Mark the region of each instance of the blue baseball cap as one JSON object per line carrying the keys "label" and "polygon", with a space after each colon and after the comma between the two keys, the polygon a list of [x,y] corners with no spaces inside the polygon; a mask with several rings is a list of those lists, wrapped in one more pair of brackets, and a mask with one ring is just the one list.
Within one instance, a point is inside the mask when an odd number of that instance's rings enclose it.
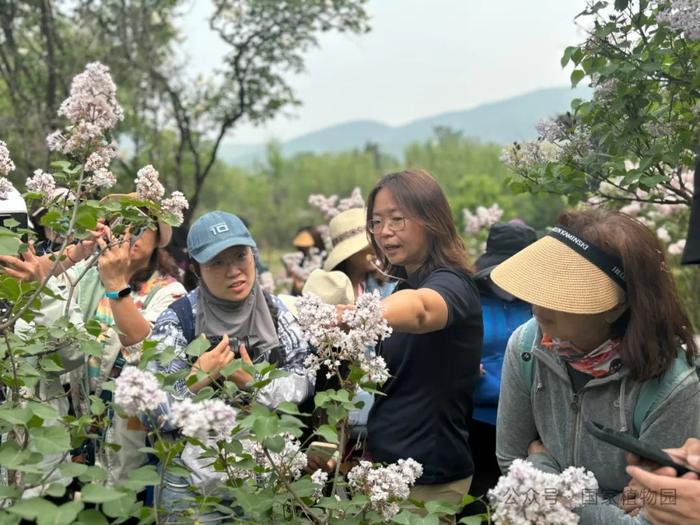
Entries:
{"label": "blue baseball cap", "polygon": [[242,245],[257,249],[256,244],[247,228],[240,218],[230,213],[219,211],[213,211],[203,215],[191,226],[187,238],[187,246],[190,256],[199,263],[205,263],[227,248]]}

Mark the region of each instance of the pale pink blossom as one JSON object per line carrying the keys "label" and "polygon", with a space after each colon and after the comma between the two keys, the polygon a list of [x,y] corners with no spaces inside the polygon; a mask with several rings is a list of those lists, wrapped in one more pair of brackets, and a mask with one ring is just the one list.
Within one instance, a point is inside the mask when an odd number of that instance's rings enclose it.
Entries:
{"label": "pale pink blossom", "polygon": [[116,380],[116,385],[114,393],[114,400],[117,405],[122,408],[127,415],[132,416],[139,416],[157,410],[159,406],[167,401],[166,393],[162,390],[157,379],[151,372],[142,370],[134,366],[126,366]]}
{"label": "pale pink blossom", "polygon": [[89,155],[84,166],[85,171],[90,172],[94,172],[100,169],[107,168],[117,153],[116,148],[111,144],[98,149]]}
{"label": "pale pink blossom", "polygon": [[657,22],[661,24],[668,24],[672,28],[683,33],[688,40],[700,40],[700,1],[696,0],[670,0],[670,6],[657,14]]}
{"label": "pale pink blossom", "polygon": [[5,177],[0,177],[0,199],[7,199],[9,193],[16,191],[12,183]]}
{"label": "pale pink blossom", "polygon": [[38,169],[33,172],[33,176],[27,179],[26,186],[28,191],[41,194],[46,199],[50,199],[54,192],[56,185],[54,178],[51,174],[47,173],[40,169]]}
{"label": "pale pink blossom", "polygon": [[0,141],[0,176],[5,177],[9,175],[9,173],[15,170],[15,165],[10,157],[10,153],[5,142]]}
{"label": "pale pink blossom", "polygon": [[671,237],[668,231],[664,226],[660,227],[656,230],[657,237],[663,242],[666,243],[670,243],[671,241]]}
{"label": "pale pink blossom", "polygon": [[569,467],[560,474],[546,473],[537,469],[531,463],[517,458],[510,466],[507,475],[501,476],[495,488],[487,492],[494,509],[492,517],[496,525],[510,525],[516,523],[520,525],[576,525],[580,519],[572,510],[585,503],[586,495],[596,497],[598,484],[593,474],[580,467]]}
{"label": "pale pink blossom", "polygon": [[670,244],[668,247],[668,251],[670,255],[678,256],[683,254],[685,247],[686,243],[686,239],[682,239]]}
{"label": "pale pink blossom", "polygon": [[369,498],[369,507],[382,515],[385,520],[391,520],[400,510],[400,503],[409,498],[411,488],[422,475],[423,471],[422,465],[411,458],[407,458],[386,466],[375,466],[371,463],[363,460],[349,471],[347,476],[349,485],[354,494],[363,494]]}
{"label": "pale pink blossom", "polygon": [[140,198],[146,200],[151,200],[159,202],[165,193],[165,189],[159,180],[159,173],[152,165],[148,165],[138,170],[136,180],[135,178],[137,192]]}
{"label": "pale pink blossom", "polygon": [[116,184],[116,178],[113,173],[109,170],[104,168],[100,168],[95,171],[92,176],[87,182],[89,186],[96,188],[103,189],[108,189],[112,187]]}
{"label": "pale pink blossom", "polygon": [[164,199],[161,203],[161,209],[166,212],[173,214],[177,220],[176,226],[179,226],[184,220],[184,210],[189,208],[189,202],[181,191],[174,191],[169,198]]}
{"label": "pale pink blossom", "polygon": [[209,399],[198,402],[194,402],[187,398],[181,401],[177,401],[172,404],[170,416],[171,423],[179,428],[183,435],[195,438],[201,441],[206,442],[210,436],[217,440],[232,441],[232,432],[236,426],[236,419],[237,413],[235,409],[220,399]]}

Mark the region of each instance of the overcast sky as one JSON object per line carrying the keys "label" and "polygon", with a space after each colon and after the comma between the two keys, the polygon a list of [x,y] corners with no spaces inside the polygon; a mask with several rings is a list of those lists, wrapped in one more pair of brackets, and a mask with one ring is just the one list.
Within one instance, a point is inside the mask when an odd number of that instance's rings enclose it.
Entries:
{"label": "overcast sky", "polygon": [[[352,120],[369,119],[395,125],[447,111],[467,109],[484,102],[494,101],[545,87],[568,85],[568,72],[561,69],[559,61],[564,47],[584,41],[583,31],[573,23],[575,15],[585,8],[585,0],[370,0],[368,6],[373,30],[365,35],[324,35],[320,40],[320,47],[306,54],[307,72],[289,79],[303,105],[293,110],[293,116],[280,116],[259,129],[249,126],[238,127],[227,139],[240,143],[262,142],[274,138],[284,140],[331,125]],[[185,16],[182,26],[186,38],[185,45],[194,72],[209,72],[219,64],[224,47],[208,29],[206,20],[211,10],[210,0],[195,0]]]}

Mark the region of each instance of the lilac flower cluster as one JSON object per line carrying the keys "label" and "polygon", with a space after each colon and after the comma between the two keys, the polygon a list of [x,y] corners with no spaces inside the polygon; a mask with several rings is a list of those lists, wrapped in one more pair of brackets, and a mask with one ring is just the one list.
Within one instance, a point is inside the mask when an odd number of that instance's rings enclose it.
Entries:
{"label": "lilac flower cluster", "polygon": [[184,219],[183,211],[189,208],[189,204],[183,193],[179,191],[174,191],[169,198],[163,199],[165,193],[165,189],[159,180],[159,172],[152,165],[148,165],[138,170],[135,181],[136,189],[140,199],[146,200],[150,200],[160,204],[161,210],[172,214],[176,219],[176,225],[181,225]]}
{"label": "lilac flower cluster", "polygon": [[230,441],[232,437],[232,432],[236,425],[237,411],[221,399],[209,399],[198,402],[194,402],[187,398],[181,401],[177,401],[172,404],[170,416],[170,422],[180,428],[183,435],[205,442],[212,436],[216,441],[222,440]]}
{"label": "lilac flower cluster", "polygon": [[301,452],[301,443],[288,432],[281,435],[285,441],[283,449],[279,452],[268,451],[270,458],[266,455],[264,447],[258,442],[250,439],[241,439],[243,453],[251,456],[257,465],[263,468],[264,472],[255,472],[245,469],[233,469],[234,478],[247,479],[253,477],[264,482],[274,476],[295,479],[299,478],[307,465],[308,459],[305,453]]}
{"label": "lilac flower cluster", "polygon": [[322,258],[321,253],[318,248],[312,247],[309,251],[309,256],[305,258],[300,251],[287,253],[282,256],[282,261],[288,274],[302,281],[306,281],[311,273],[322,266]]}
{"label": "lilac flower cluster", "polygon": [[311,481],[316,487],[313,497],[316,500],[320,499],[323,494],[323,490],[328,480],[328,473],[318,468],[311,476]]}
{"label": "lilac flower cluster", "polygon": [[502,218],[504,212],[496,202],[488,208],[481,206],[477,206],[475,213],[466,208],[462,210],[465,227],[465,231],[468,233],[476,233],[482,229],[488,229]]}
{"label": "lilac flower cluster", "polygon": [[33,176],[27,179],[26,186],[28,191],[42,194],[44,201],[49,200],[52,196],[56,186],[54,178],[51,174],[47,173],[40,169],[34,171]]}
{"label": "lilac flower cluster", "polygon": [[114,158],[116,157],[117,153],[115,146],[112,144],[105,146],[98,149],[89,155],[85,164],[85,170],[89,172],[96,172],[101,169],[106,169]]}
{"label": "lilac flower cluster", "polygon": [[173,214],[177,221],[180,225],[184,220],[183,211],[189,208],[189,204],[183,193],[179,191],[174,191],[169,198],[163,199],[161,202],[161,209],[166,212]]}
{"label": "lilac flower cluster", "polygon": [[[635,218],[640,222],[656,232],[657,236],[667,247],[668,253],[675,256],[682,254],[685,246],[685,239],[678,236],[686,234],[684,213],[688,210],[687,204],[679,200],[678,192],[684,192],[690,195],[694,192],[694,176],[690,170],[684,169],[675,173],[667,187],[660,185],[652,191],[647,191],[639,189],[621,191],[622,178],[618,178],[608,182],[601,182],[596,195],[588,199],[587,203],[591,205],[599,205],[619,197],[640,199],[621,207],[619,211]],[[624,165],[627,171],[639,168],[638,164],[627,160]],[[669,203],[647,202],[651,200],[679,201],[677,204]],[[679,220],[684,224],[679,229],[676,224]]]}
{"label": "lilac flower cluster", "polygon": [[5,142],[0,140],[0,176],[5,177],[9,175],[9,173],[15,170],[15,165],[10,157],[10,153]]}
{"label": "lilac flower cluster", "polygon": [[151,372],[145,371],[133,366],[127,366],[122,371],[120,375],[116,380],[116,387],[114,393],[114,402],[121,407],[128,416],[138,416],[156,410],[160,404],[164,403],[168,400],[165,393],[161,388],[157,379]]}
{"label": "lilac flower cluster", "polygon": [[109,73],[109,68],[98,62],[94,62],[87,65],[82,73],[75,76],[72,82],[69,97],[63,101],[58,111],[59,116],[65,116],[71,124],[65,131],[56,131],[47,137],[47,143],[50,150],[67,154],[94,151],[102,147],[105,133],[113,128],[117,123],[124,118],[123,110],[116,100],[116,87]]}
{"label": "lilac flower cluster", "polygon": [[146,200],[160,201],[165,192],[165,189],[159,180],[159,173],[152,165],[148,165],[138,170],[137,175],[135,180],[137,193],[141,199]]}
{"label": "lilac flower cluster", "polygon": [[313,294],[306,294],[297,301],[298,317],[303,336],[318,353],[309,355],[305,362],[309,375],[313,377],[321,366],[325,365],[331,370],[337,369],[342,361],[348,361],[359,366],[367,375],[370,381],[381,384],[387,380],[389,375],[383,358],[370,354],[366,351],[368,347],[374,347],[376,343],[390,336],[392,331],[382,313],[381,299],[378,291],[363,294],[357,299],[355,308],[346,310],[343,314],[344,329],[339,326],[335,306],[323,303],[320,298]]}
{"label": "lilac flower cluster", "polygon": [[545,473],[537,469],[530,463],[521,459],[516,459],[512,464],[507,474],[500,478],[495,488],[489,491],[488,496],[494,508],[492,518],[497,525],[536,525],[576,525],[580,519],[572,510],[583,504],[587,494],[597,494],[598,484],[593,474],[580,467],[570,467],[560,474]]}
{"label": "lilac flower cluster", "polygon": [[309,205],[318,210],[323,214],[325,220],[329,221],[341,212],[356,208],[364,208],[365,204],[360,188],[356,186],[353,190],[350,196],[339,200],[338,194],[327,197],[321,194],[313,194],[309,196],[308,201]]}
{"label": "lilac flower cluster", "polygon": [[524,141],[520,142],[516,142],[504,148],[499,159],[510,169],[517,172],[531,167],[535,165],[558,161],[562,157],[562,152],[561,148],[552,142],[544,141]]}
{"label": "lilac flower cluster", "polygon": [[9,193],[14,190],[14,187],[10,181],[6,178],[9,174],[11,172],[15,170],[15,165],[10,157],[10,153],[5,142],[0,140],[0,199],[6,199]]}
{"label": "lilac flower cluster", "polygon": [[660,24],[666,24],[670,25],[672,29],[683,32],[686,38],[693,40],[700,40],[700,2],[697,0],[671,0],[668,8],[661,11],[657,14],[657,22]]}
{"label": "lilac flower cluster", "polygon": [[411,488],[423,472],[422,465],[410,458],[405,460],[401,459],[396,463],[383,467],[375,467],[369,462],[364,460],[350,470],[347,476],[350,487],[355,494],[365,494],[369,499],[369,504],[371,509],[381,514],[385,520],[389,520],[400,511],[400,502],[405,500],[409,497]]}

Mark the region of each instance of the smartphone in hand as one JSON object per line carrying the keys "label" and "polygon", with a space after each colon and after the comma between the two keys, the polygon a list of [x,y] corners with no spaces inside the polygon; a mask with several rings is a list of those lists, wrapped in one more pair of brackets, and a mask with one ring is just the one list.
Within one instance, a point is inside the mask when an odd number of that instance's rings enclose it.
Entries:
{"label": "smartphone in hand", "polygon": [[700,473],[692,469],[686,465],[680,464],[675,461],[666,453],[661,449],[656,446],[642,441],[635,437],[631,434],[622,432],[606,427],[599,423],[590,420],[585,422],[584,425],[589,433],[601,440],[628,452],[634,453],[641,458],[646,459],[664,467],[670,467],[675,469],[678,477],[689,472],[694,472],[700,476]]}

